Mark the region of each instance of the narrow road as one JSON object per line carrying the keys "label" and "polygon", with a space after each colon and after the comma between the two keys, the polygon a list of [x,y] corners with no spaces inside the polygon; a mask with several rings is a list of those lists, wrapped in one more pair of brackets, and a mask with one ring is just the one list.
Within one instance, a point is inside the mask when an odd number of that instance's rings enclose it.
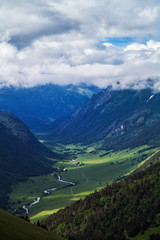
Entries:
{"label": "narrow road", "polygon": [[71,193],[75,199],[76,198],[77,198],[75,194],[73,193],[73,189],[71,188],[70,187]]}
{"label": "narrow road", "polygon": [[[81,170],[78,170],[83,178],[86,180],[84,184],[81,185],[84,185],[88,184],[88,179],[83,173]],[[75,199],[76,198],[77,198],[73,191],[73,188],[71,186],[70,191],[71,189],[71,193]]]}
{"label": "narrow road", "polygon": [[82,185],[84,185],[88,184],[88,179],[83,173],[81,170],[78,171],[82,174],[80,175],[87,181]]}

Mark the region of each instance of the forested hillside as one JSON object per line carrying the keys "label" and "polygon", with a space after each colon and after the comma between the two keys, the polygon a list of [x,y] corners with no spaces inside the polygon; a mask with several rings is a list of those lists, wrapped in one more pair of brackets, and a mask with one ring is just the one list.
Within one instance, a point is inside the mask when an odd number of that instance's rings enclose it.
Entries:
{"label": "forested hillside", "polygon": [[[52,231],[71,240],[100,240],[104,239],[109,240],[124,240],[135,236],[141,232],[142,236],[144,232],[151,227],[160,227],[160,221],[159,217],[160,209],[160,162],[142,171],[137,173],[120,182],[111,184],[112,185],[105,188],[88,196],[83,200],[81,200],[70,206],[49,217],[46,221],[48,228]],[[155,239],[149,237],[144,239]],[[158,154],[155,158],[159,158]]]}

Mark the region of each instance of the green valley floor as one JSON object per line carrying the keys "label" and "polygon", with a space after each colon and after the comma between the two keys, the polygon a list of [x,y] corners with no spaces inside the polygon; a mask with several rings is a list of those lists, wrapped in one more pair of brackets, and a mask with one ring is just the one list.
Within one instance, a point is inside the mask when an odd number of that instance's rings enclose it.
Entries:
{"label": "green valley floor", "polygon": [[[60,209],[75,202],[77,200],[84,197],[92,192],[121,179],[133,172],[145,162],[149,159],[150,156],[158,150],[157,148],[151,148],[147,146],[143,146],[133,149],[126,149],[122,151],[115,152],[109,151],[99,150],[93,145],[89,146],[75,145],[58,145],[52,149],[61,155],[65,158],[52,166],[57,169],[51,174],[30,178],[26,181],[13,186],[12,191],[9,195],[10,201],[10,207],[9,211],[13,211],[14,209],[21,214],[26,212],[21,206],[26,206],[29,210],[29,217],[33,223],[43,219]],[[32,207],[29,205],[39,198],[41,200],[36,204],[32,204]]]}

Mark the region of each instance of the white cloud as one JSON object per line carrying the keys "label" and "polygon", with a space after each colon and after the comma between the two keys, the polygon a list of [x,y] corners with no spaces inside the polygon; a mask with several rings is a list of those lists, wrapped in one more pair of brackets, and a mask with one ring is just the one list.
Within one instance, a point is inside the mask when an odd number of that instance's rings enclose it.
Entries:
{"label": "white cloud", "polygon": [[2,42],[0,45],[0,61],[2,62],[8,60],[12,59],[11,60],[13,61],[17,53],[17,51],[16,47],[15,47],[11,45],[6,43],[7,42]]}
{"label": "white cloud", "polygon": [[[76,1],[72,0],[20,0],[22,1],[15,0],[9,1],[1,0],[0,5],[0,80],[1,86],[7,85],[22,86],[28,87],[52,82],[63,85],[71,83],[76,84],[83,82],[103,87],[111,85],[115,88],[136,88],[151,87],[160,89],[160,74],[159,70],[160,56],[160,35],[159,31],[160,13],[160,2],[157,0],[152,1],[148,0],[143,1],[135,0],[123,1],[125,0],[100,0],[102,1],[91,0],[87,2],[83,0]],[[103,40],[110,38],[119,38],[126,37],[133,38],[135,42],[125,45],[115,46],[114,43],[104,42]],[[141,41],[147,39],[147,43],[140,43]],[[152,78],[152,82],[147,80]]]}

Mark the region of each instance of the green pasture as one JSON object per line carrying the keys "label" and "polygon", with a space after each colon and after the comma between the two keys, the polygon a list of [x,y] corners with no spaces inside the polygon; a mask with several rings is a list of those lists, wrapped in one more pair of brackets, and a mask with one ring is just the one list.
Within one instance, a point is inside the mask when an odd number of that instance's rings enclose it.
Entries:
{"label": "green pasture", "polygon": [[[32,222],[36,222],[39,218],[40,221],[59,209],[71,204],[77,200],[84,197],[90,193],[101,188],[114,181],[118,181],[123,177],[136,169],[138,165],[146,159],[150,155],[154,153],[157,149],[149,149],[146,145],[135,149],[128,149],[117,152],[112,152],[98,151],[92,146],[70,145],[66,146],[60,145],[53,149],[64,155],[69,152],[69,158],[60,161],[53,165],[58,170],[57,174],[61,176],[63,180],[76,183],[76,186],[70,186],[66,183],[59,182],[54,176],[49,175],[30,178],[28,181],[19,183],[20,184],[14,186],[12,191],[9,196],[12,208],[17,208],[32,202],[37,197],[42,197],[41,201],[30,209],[30,213],[29,216]],[[55,191],[52,191],[50,195],[46,196],[43,195],[43,191],[49,188],[61,188]],[[62,171],[63,168],[67,168],[66,172]],[[76,165],[81,162],[81,166]]]}
{"label": "green pasture", "polygon": [[51,188],[57,188],[66,186],[66,184],[61,183],[57,181],[57,178],[48,174],[49,175],[44,175],[36,177],[32,177],[27,180],[28,181],[18,183],[17,185],[13,186],[12,191],[9,196],[11,200],[11,202],[14,206],[14,208],[17,208],[25,204],[25,205],[33,202],[35,198],[43,196],[44,192],[44,190]]}

